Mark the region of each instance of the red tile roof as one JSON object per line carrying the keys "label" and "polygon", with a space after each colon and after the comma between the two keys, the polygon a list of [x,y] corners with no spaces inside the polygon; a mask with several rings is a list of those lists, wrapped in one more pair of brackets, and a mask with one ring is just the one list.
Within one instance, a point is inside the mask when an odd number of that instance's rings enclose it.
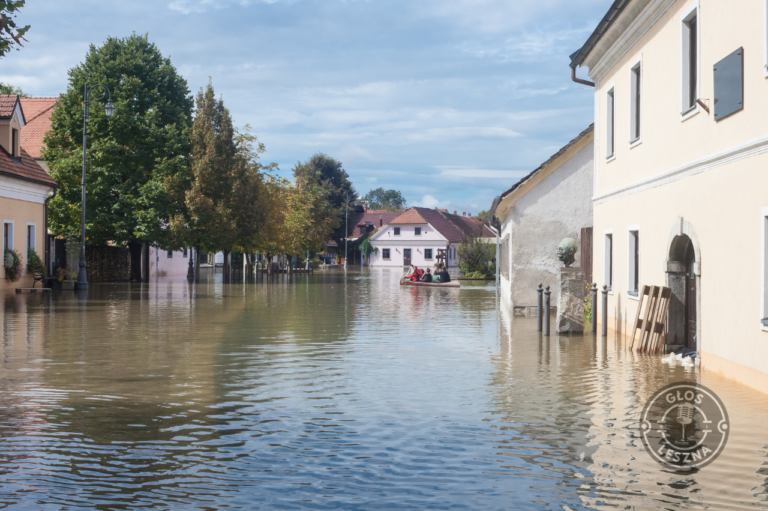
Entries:
{"label": "red tile roof", "polygon": [[8,95],[4,94],[0,94],[0,118],[11,118],[17,103],[19,100],[19,96],[15,94]]}
{"label": "red tile roof", "polygon": [[5,175],[28,181],[31,181],[56,187],[56,183],[34,159],[22,147],[19,160],[14,161],[9,153],[0,146],[0,175]]}
{"label": "red tile roof", "polygon": [[21,98],[21,104],[26,120],[26,124],[21,131],[21,145],[34,159],[41,159],[41,153],[44,148],[43,139],[45,135],[51,128],[51,120],[55,107],[58,102],[58,98],[47,97],[45,98]]}
{"label": "red tile roof", "polygon": [[391,221],[390,223],[395,224],[425,224],[429,222],[420,215],[418,210],[425,209],[412,207]]}
{"label": "red tile roof", "polygon": [[480,220],[469,217],[446,213],[438,209],[432,209],[417,207],[413,207],[392,221],[391,224],[429,224],[451,243],[460,243],[465,237],[480,234],[485,237],[493,237],[496,235],[484,224]]}

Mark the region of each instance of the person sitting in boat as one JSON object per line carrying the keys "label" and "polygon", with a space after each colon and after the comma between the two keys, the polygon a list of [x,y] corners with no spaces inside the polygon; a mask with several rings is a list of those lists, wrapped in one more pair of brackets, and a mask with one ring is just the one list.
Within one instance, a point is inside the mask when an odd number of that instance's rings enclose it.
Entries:
{"label": "person sitting in boat", "polygon": [[430,269],[427,269],[425,274],[421,277],[421,282],[429,283],[433,283],[433,278]]}
{"label": "person sitting in boat", "polygon": [[433,278],[433,282],[446,283],[451,281],[450,276],[447,271],[444,265],[441,265],[439,269],[435,274]]}
{"label": "person sitting in boat", "polygon": [[413,271],[408,275],[406,275],[405,279],[412,281],[418,281],[420,280],[422,275],[423,275],[423,271],[421,270],[417,267],[413,265],[412,266]]}

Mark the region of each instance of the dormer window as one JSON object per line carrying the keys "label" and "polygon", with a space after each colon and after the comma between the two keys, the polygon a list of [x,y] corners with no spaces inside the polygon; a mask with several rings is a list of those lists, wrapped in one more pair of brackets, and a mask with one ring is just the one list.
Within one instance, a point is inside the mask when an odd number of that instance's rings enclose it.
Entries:
{"label": "dormer window", "polygon": [[12,129],[12,137],[11,154],[13,158],[20,158],[20,150],[19,129]]}

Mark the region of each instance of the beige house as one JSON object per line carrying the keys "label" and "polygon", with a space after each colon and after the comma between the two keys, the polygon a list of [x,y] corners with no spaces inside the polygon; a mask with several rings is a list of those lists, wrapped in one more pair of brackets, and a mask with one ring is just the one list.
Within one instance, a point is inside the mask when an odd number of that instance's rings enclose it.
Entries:
{"label": "beige house", "polygon": [[571,68],[586,67],[595,85],[594,280],[609,286],[609,326],[625,332],[635,316],[642,285],[666,285],[674,290],[667,325],[667,343],[678,348],[685,346],[698,352],[703,367],[768,392],[768,276],[766,244],[768,240],[768,50],[767,1],[759,0],[732,2],[721,0],[617,0],[581,49],[572,56]]}
{"label": "beige house", "polygon": [[55,191],[56,183],[22,146],[22,141],[26,120],[19,95],[0,95],[0,221],[2,221],[2,247],[4,256],[6,249],[16,249],[22,254],[24,265],[23,276],[18,282],[10,283],[6,278],[4,265],[0,270],[0,289],[32,286],[34,280],[26,268],[28,250],[34,249],[42,259],[45,252],[45,239],[47,228],[47,202]]}

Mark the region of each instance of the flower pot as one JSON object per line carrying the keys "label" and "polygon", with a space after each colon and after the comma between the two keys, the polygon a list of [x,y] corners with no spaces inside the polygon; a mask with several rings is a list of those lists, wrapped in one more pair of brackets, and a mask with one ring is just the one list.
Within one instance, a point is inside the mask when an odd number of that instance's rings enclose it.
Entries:
{"label": "flower pot", "polygon": [[62,284],[62,289],[65,290],[74,290],[75,288],[76,281],[74,280],[64,280],[60,283]]}

